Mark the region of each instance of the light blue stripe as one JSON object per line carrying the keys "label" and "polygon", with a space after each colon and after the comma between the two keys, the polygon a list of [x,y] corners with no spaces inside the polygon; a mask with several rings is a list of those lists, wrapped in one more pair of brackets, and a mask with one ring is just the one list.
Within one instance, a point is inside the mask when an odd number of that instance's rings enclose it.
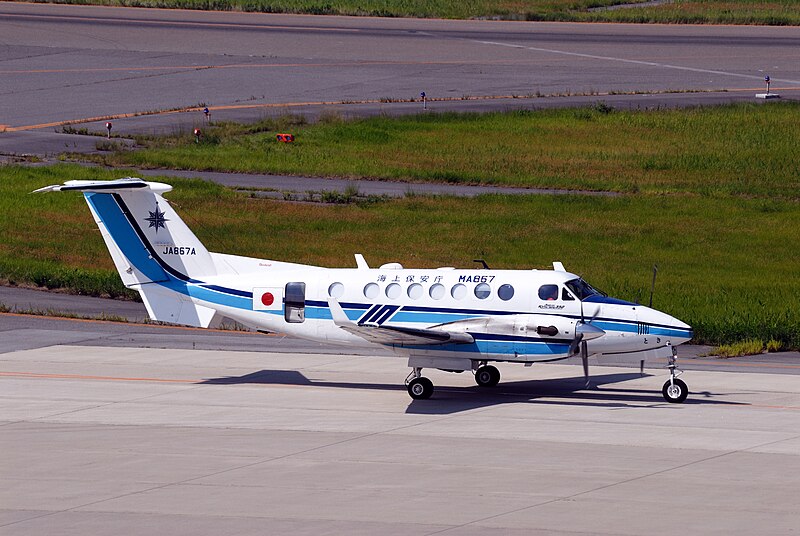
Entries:
{"label": "light blue stripe", "polygon": [[474,314],[475,315],[465,314],[435,313],[427,312],[417,312],[399,311],[391,318],[392,322],[398,322],[435,324],[446,323],[461,320],[481,317],[486,315]]}

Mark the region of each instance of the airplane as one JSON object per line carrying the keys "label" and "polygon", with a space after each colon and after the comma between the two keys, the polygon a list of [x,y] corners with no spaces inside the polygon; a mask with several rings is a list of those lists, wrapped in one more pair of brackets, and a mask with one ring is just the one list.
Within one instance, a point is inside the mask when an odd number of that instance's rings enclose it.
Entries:
{"label": "airplane", "polygon": [[607,355],[636,360],[668,358],[669,377],[661,391],[666,402],[682,403],[689,393],[686,383],[679,379],[675,347],[692,339],[691,326],[653,308],[610,297],[554,261],[552,270],[495,270],[484,268],[458,269],[452,267],[407,269],[395,262],[371,269],[362,254],[355,254],[356,268],[328,268],[208,252],[163,196],[172,189],[171,185],[129,177],[110,181],[75,180],[41,188],[35,192],[82,191],[124,285],[139,292],[151,320],[207,328],[227,317],[256,330],[282,333],[319,342],[353,347],[386,348],[407,359],[411,371],[405,381],[409,395],[416,400],[429,399],[435,390],[432,381],[421,374],[425,367],[452,372],[471,371],[479,387],[494,387],[500,382],[500,371],[489,362],[505,362],[529,365],[580,356],[588,388],[589,384],[588,357]]}

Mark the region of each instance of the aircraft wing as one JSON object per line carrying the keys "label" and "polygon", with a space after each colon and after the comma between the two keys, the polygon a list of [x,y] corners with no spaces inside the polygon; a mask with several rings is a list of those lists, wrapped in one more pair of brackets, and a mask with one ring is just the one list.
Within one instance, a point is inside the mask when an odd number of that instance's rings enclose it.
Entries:
{"label": "aircraft wing", "polygon": [[437,345],[454,343],[459,344],[469,344],[474,342],[474,338],[469,333],[457,333],[434,329],[412,328],[389,326],[380,326],[372,324],[357,324],[349,319],[338,302],[329,298],[328,302],[335,325],[370,342],[387,345],[401,346],[410,345]]}

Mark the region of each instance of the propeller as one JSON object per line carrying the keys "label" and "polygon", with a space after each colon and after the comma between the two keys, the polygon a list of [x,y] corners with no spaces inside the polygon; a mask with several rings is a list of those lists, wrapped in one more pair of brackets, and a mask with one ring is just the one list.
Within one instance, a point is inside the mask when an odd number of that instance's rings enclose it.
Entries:
{"label": "propeller", "polygon": [[583,300],[580,301],[581,318],[575,329],[575,337],[570,345],[569,351],[572,356],[580,352],[583,368],[586,388],[590,388],[588,360],[588,345],[587,341],[599,338],[605,334],[605,331],[591,324],[591,322],[595,319],[599,312],[600,308],[598,307],[591,319],[587,322],[584,317]]}

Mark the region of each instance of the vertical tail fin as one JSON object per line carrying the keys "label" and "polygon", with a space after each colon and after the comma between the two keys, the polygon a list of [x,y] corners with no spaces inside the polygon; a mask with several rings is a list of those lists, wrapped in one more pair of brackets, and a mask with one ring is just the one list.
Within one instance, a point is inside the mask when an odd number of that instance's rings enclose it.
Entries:
{"label": "vertical tail fin", "polygon": [[151,317],[155,320],[207,327],[214,316],[215,310],[194,304],[187,294],[176,290],[190,283],[198,283],[217,274],[217,269],[209,252],[186,225],[161,194],[172,190],[169,185],[132,178],[110,181],[69,181],[62,185],[54,185],[37,190],[37,192],[60,191],[79,191],[83,193],[124,284],[139,291]]}

